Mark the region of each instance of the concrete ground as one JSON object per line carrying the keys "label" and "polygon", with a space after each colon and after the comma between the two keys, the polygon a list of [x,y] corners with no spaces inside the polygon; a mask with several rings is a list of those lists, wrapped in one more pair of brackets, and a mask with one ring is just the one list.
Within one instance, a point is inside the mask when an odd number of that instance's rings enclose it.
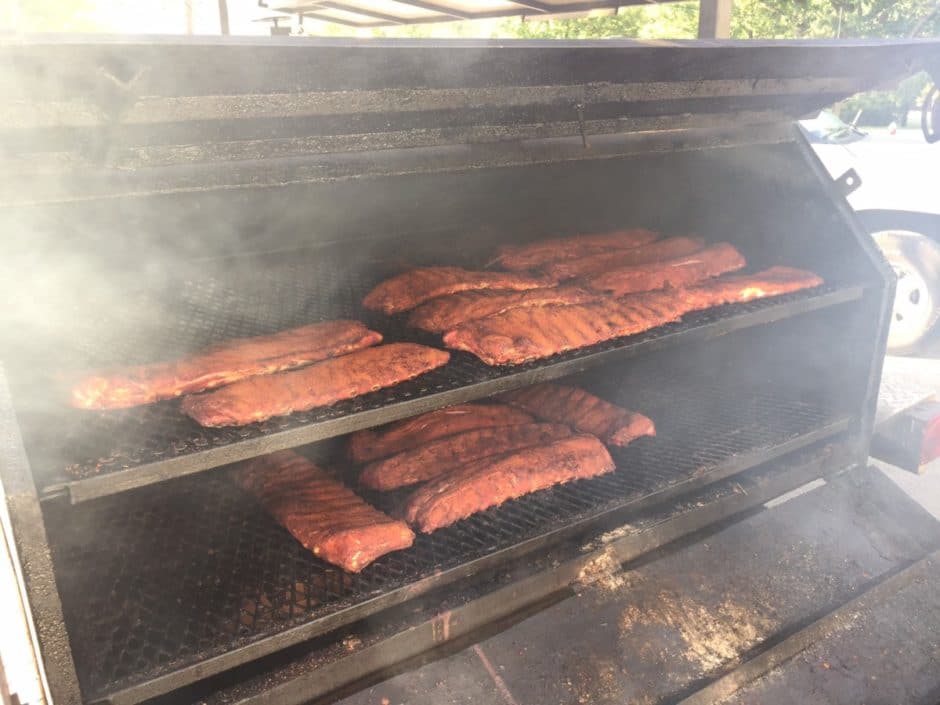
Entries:
{"label": "concrete ground", "polygon": [[[877,467],[909,496],[935,517],[940,519],[940,459],[928,465],[924,474],[919,475],[873,460],[873,464]],[[912,380],[940,398],[940,348],[928,358],[886,357],[884,375],[885,380],[893,379]]]}

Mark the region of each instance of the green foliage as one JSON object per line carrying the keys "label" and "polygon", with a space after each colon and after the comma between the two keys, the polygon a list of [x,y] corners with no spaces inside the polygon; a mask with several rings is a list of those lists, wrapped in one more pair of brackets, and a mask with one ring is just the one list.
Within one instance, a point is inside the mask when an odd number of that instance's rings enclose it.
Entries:
{"label": "green foliage", "polygon": [[[936,0],[735,0],[732,16],[732,37],[744,39],[763,38],[824,38],[901,37],[908,36],[921,19],[929,15],[936,5]],[[496,36],[569,39],[615,37],[640,38],[692,38],[697,34],[698,2],[682,2],[656,5],[623,8],[615,15],[546,20],[540,20],[535,16],[505,21],[496,32]],[[936,13],[920,30],[921,36],[940,36],[940,13]]]}
{"label": "green foliage", "polygon": [[521,38],[582,39],[613,37],[638,37],[641,20],[635,12],[624,12],[611,16],[593,16],[573,18],[540,20],[533,18],[509,20],[506,24],[506,30]]}

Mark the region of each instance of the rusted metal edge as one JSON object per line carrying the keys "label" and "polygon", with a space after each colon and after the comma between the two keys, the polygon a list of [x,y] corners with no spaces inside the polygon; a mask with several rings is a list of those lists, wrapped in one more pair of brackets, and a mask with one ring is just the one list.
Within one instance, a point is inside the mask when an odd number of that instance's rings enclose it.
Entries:
{"label": "rusted metal edge", "polygon": [[56,705],[78,705],[82,700],[65,626],[41,509],[25,451],[19,432],[4,369],[0,363],[0,476],[9,514],[13,545],[19,558],[25,590],[41,653],[43,669],[50,693]]}
{"label": "rusted metal edge", "polygon": [[820,641],[829,634],[850,627],[859,613],[867,611],[888,600],[894,595],[915,581],[924,579],[940,560],[940,550],[937,550],[880,581],[860,595],[778,643],[700,690],[680,701],[677,705],[709,705],[722,702],[739,690],[780,666]]}

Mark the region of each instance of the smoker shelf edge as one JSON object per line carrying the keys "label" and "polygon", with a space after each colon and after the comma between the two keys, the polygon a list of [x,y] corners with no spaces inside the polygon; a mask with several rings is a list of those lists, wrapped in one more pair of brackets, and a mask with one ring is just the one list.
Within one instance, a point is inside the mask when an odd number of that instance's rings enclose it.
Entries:
{"label": "smoker shelf edge", "polygon": [[320,441],[416,415],[447,406],[477,400],[513,389],[574,374],[608,362],[646,355],[675,345],[699,342],[724,334],[861,299],[865,290],[864,285],[858,284],[828,290],[811,297],[766,304],[758,309],[724,317],[716,321],[685,326],[634,342],[628,337],[625,343],[614,348],[529,367],[496,375],[489,379],[363,411],[321,421],[185,455],[80,479],[63,479],[39,487],[40,501],[48,501],[66,496],[75,504],[192,474],[269,453]]}
{"label": "smoker shelf edge", "polygon": [[840,416],[810,432],[782,442],[769,449],[756,449],[733,456],[708,471],[634,500],[609,504],[572,523],[398,588],[342,610],[280,632],[198,662],[178,668],[137,683],[123,684],[115,690],[95,693],[92,702],[114,705],[135,705],[253,661],[375,615],[420,596],[483,571],[494,569],[511,561],[571,538],[608,519],[626,520],[633,515],[760,466],[777,461],[786,456],[838,436],[852,427],[853,417]]}

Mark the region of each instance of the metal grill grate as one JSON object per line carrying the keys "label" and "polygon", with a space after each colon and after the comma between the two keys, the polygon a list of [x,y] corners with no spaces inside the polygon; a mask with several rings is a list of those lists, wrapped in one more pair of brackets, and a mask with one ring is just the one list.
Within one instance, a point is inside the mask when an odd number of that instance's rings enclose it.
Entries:
{"label": "metal grill grate", "polygon": [[[54,380],[12,376],[15,401],[37,482],[47,495],[67,485],[75,502],[213,467],[261,453],[311,442],[449,404],[480,398],[506,388],[571,373],[652,344],[728,331],[860,298],[861,287],[827,286],[781,297],[690,314],[683,322],[524,365],[493,369],[466,353],[455,353],[448,365],[413,381],[334,405],[238,428],[204,429],[180,413],[175,400],[121,412],[74,411],[64,406],[65,389]],[[93,312],[92,318],[77,315],[57,328],[58,342],[45,346],[55,357],[36,365],[35,352],[29,356],[29,368],[55,370],[96,369],[174,357],[232,337],[266,334],[311,321],[342,317],[359,318],[383,333],[387,341],[411,340],[441,347],[439,339],[408,329],[401,321],[364,312],[358,303],[369,289],[398,265],[377,255],[365,266],[338,256],[296,255],[232,263],[224,273],[195,272],[154,293],[133,297],[106,290],[100,294],[111,301],[83,301],[82,309]]]}
{"label": "metal grill grate", "polygon": [[[660,434],[614,452],[619,469],[610,475],[532,494],[419,539],[411,549],[385,556],[355,577],[317,560],[218,473],[151,487],[118,498],[105,498],[48,516],[48,527],[70,637],[86,698],[96,698],[119,689],[134,691],[155,678],[177,686],[199,678],[193,667],[210,657],[226,654],[233,666],[380,609],[378,602],[366,603],[381,595],[400,601],[416,593],[415,582],[422,581],[422,591],[459,577],[460,565],[489,556],[494,565],[560,530],[586,523],[615,510],[644,503],[751,466],[847,428],[849,420],[822,405],[796,397],[785,389],[659,379],[621,392],[620,401],[653,416]],[[387,509],[398,500],[394,494],[376,502]]]}

